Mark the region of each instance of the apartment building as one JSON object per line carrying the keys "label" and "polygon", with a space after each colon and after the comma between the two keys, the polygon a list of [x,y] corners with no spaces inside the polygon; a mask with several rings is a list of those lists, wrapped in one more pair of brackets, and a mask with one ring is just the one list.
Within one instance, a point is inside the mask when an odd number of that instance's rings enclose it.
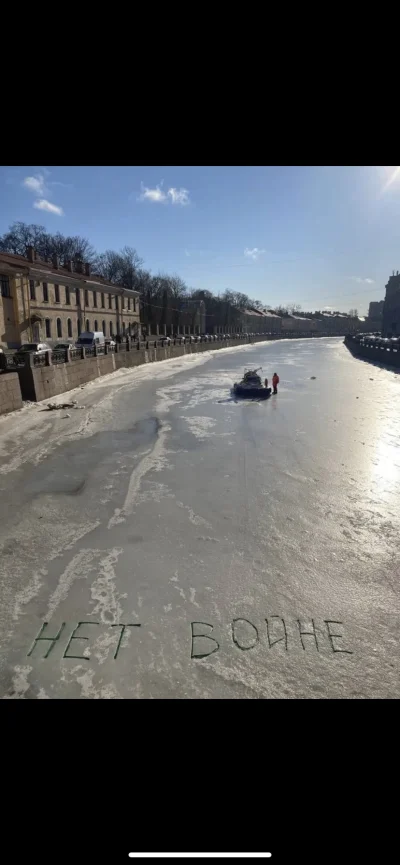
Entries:
{"label": "apartment building", "polygon": [[0,346],[17,349],[23,342],[74,340],[85,330],[103,331],[106,337],[129,334],[133,337],[140,336],[140,320],[139,293],[111,283],[91,272],[90,265],[80,262],[68,262],[66,267],[61,267],[56,258],[45,261],[38,258],[32,246],[26,257],[7,253],[0,253]]}
{"label": "apartment building", "polygon": [[282,317],[282,332],[292,332],[309,333],[317,331],[318,327],[316,319],[299,316],[293,314],[289,314]]}
{"label": "apartment building", "polygon": [[383,311],[382,334],[386,337],[396,337],[400,335],[400,275],[398,270],[395,274],[394,270],[386,285],[386,290]]}

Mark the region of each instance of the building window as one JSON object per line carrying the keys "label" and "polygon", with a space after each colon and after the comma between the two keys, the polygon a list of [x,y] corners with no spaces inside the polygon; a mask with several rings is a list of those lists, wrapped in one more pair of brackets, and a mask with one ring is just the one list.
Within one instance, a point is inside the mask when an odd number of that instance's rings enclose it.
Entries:
{"label": "building window", "polygon": [[121,297],[121,309],[123,310],[125,307],[125,298],[123,294]]}
{"label": "building window", "polygon": [[29,280],[30,298],[31,301],[36,301],[36,297],[35,282],[34,280]]}
{"label": "building window", "polygon": [[65,289],[65,303],[68,305],[70,305],[70,291],[69,287],[66,286]]}
{"label": "building window", "polygon": [[105,306],[105,297],[104,293],[101,293],[101,307],[104,308]]}
{"label": "building window", "polygon": [[57,284],[54,285],[55,293],[55,301],[56,303],[60,303],[60,292],[59,285]]}
{"label": "building window", "polygon": [[45,319],[45,329],[46,337],[49,338],[51,337],[51,320],[49,319]]}
{"label": "building window", "polygon": [[10,298],[11,296],[10,292],[9,279],[7,276],[1,276],[1,296]]}
{"label": "building window", "polygon": [[43,285],[43,302],[48,302],[48,284],[44,282]]}
{"label": "building window", "polygon": [[109,309],[113,308],[112,307],[112,295],[110,294],[108,295]]}
{"label": "building window", "polygon": [[78,337],[80,336],[81,332],[81,322],[79,318],[78,317],[77,325],[77,329]]}
{"label": "building window", "polygon": [[85,306],[87,306],[89,305],[89,301],[88,290],[86,289],[84,293],[85,301]]}
{"label": "building window", "polygon": [[136,297],[134,297],[133,300],[133,311],[136,312]]}
{"label": "building window", "polygon": [[128,298],[127,305],[128,310],[130,310],[131,306],[131,300],[132,299]]}
{"label": "building window", "polygon": [[122,326],[122,330],[124,337],[126,332],[125,322],[123,322]]}
{"label": "building window", "polygon": [[116,294],[115,299],[115,309],[118,310],[118,297]]}
{"label": "building window", "polygon": [[93,306],[96,307],[97,307],[97,292],[95,291],[93,291]]}
{"label": "building window", "polygon": [[78,288],[76,288],[76,303],[79,307],[80,303],[80,289]]}
{"label": "building window", "polygon": [[112,321],[110,321],[109,326],[110,337],[114,336],[113,335],[113,325]]}
{"label": "building window", "polygon": [[97,332],[98,332],[98,322],[99,321],[95,320],[94,325],[94,331]]}
{"label": "building window", "polygon": [[68,337],[71,338],[72,336],[72,323],[70,318],[68,318],[67,323],[67,327]]}
{"label": "building window", "polygon": [[61,319],[59,318],[57,318],[57,337],[62,337],[62,326]]}
{"label": "building window", "polygon": [[86,331],[89,332],[90,330],[90,324],[89,320],[86,320]]}
{"label": "building window", "polygon": [[104,335],[105,337],[106,335],[106,324],[104,320],[103,319],[102,326],[102,331]]}

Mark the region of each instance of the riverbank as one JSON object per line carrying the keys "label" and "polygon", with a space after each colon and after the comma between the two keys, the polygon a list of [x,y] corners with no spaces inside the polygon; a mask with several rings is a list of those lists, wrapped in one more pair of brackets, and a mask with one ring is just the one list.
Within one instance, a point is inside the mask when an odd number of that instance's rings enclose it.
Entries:
{"label": "riverbank", "polygon": [[344,342],[349,351],[356,357],[386,366],[400,368],[400,350],[390,346],[388,347],[381,343],[375,345],[372,343],[362,343],[350,336],[346,336]]}

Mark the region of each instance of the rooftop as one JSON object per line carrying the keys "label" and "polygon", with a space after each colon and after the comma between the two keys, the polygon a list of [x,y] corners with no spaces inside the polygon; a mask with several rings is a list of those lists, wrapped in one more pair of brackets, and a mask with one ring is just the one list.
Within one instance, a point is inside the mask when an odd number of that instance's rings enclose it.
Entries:
{"label": "rooftop", "polygon": [[40,278],[40,274],[44,274],[51,283],[59,283],[63,284],[63,277],[67,283],[73,281],[86,284],[83,286],[93,290],[104,288],[111,289],[115,292],[119,290],[122,292],[129,291],[136,295],[140,295],[138,291],[127,289],[123,286],[112,283],[97,274],[90,272],[90,266],[86,265],[82,262],[82,271],[72,270],[77,265],[71,261],[70,267],[55,265],[54,261],[46,261],[35,256],[33,261],[27,257],[15,254],[0,252],[0,272],[3,264],[3,269],[10,275],[10,269],[16,273],[23,271],[35,278],[35,271],[39,272],[37,278]]}

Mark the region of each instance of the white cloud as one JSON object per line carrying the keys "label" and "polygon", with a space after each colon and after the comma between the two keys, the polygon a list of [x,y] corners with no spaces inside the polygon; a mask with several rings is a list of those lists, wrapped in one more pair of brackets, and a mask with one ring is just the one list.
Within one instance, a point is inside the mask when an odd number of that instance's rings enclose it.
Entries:
{"label": "white cloud", "polygon": [[37,174],[35,175],[24,178],[22,185],[30,191],[37,195],[43,196],[46,192],[45,180],[43,174]]}
{"label": "white cloud", "polygon": [[360,284],[364,283],[369,284],[374,284],[374,280],[370,278],[363,278],[355,276],[351,277],[348,278]]}
{"label": "white cloud", "polygon": [[70,183],[66,183],[58,181],[52,181],[51,183],[50,181],[50,186],[59,186],[65,188],[72,188],[72,184]]}
{"label": "white cloud", "polygon": [[172,204],[176,204],[184,206],[190,203],[189,194],[188,190],[181,188],[179,189],[171,187],[168,191],[168,196],[170,197]]}
{"label": "white cloud", "polygon": [[45,199],[39,199],[35,201],[33,206],[38,209],[46,211],[60,216],[63,215],[63,210],[61,207],[54,204]]}
{"label": "white cloud", "polygon": [[185,255],[186,257],[190,257],[191,255],[190,250],[189,252],[186,248],[185,250]]}
{"label": "white cloud", "polygon": [[163,189],[163,180],[160,184],[153,188],[146,187],[142,182],[141,187],[141,192],[138,201],[149,201],[155,203],[164,203],[169,199],[170,202],[175,205],[186,205],[190,203],[189,192],[185,188],[180,188],[170,187],[166,193]]}
{"label": "white cloud", "polygon": [[165,193],[161,187],[162,183],[154,188],[145,187],[142,182],[141,187],[141,193],[138,200],[143,201],[160,202],[164,202],[167,197]]}
{"label": "white cloud", "polygon": [[251,249],[247,248],[245,248],[244,252],[244,256],[252,258],[255,262],[259,257],[259,256],[265,253],[265,250],[256,248]]}

